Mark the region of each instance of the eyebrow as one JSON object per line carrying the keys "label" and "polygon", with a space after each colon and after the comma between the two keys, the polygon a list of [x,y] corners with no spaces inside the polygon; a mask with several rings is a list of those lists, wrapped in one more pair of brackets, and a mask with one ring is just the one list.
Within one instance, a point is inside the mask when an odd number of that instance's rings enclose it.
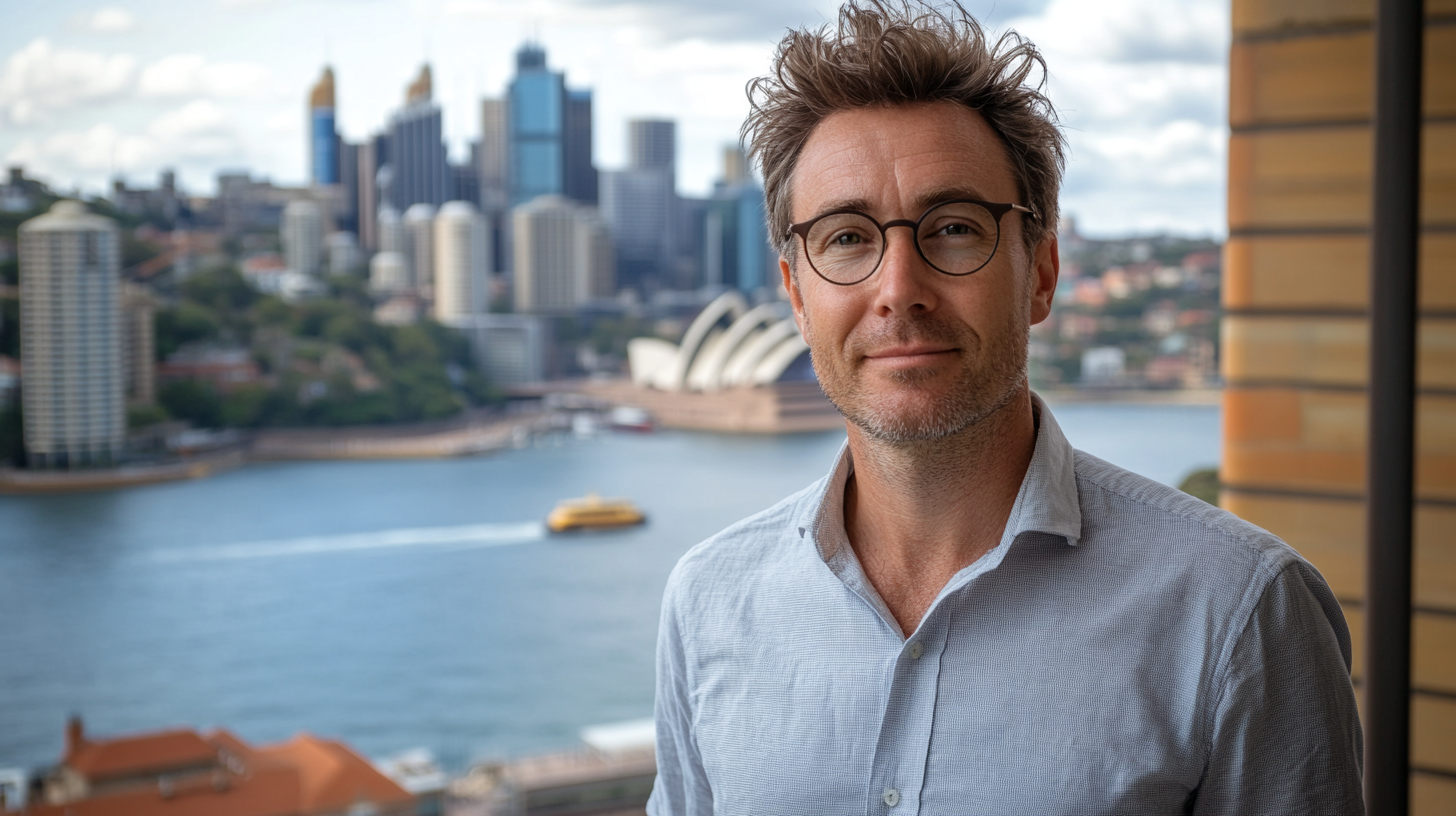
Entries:
{"label": "eyebrow", "polygon": [[[971,187],[944,187],[934,189],[918,196],[914,201],[914,205],[918,211],[912,216],[916,218],[935,205],[949,201],[962,199],[987,200],[983,193]],[[848,210],[869,213],[873,206],[865,198],[845,198],[831,201],[822,206],[811,218],[831,212]]]}

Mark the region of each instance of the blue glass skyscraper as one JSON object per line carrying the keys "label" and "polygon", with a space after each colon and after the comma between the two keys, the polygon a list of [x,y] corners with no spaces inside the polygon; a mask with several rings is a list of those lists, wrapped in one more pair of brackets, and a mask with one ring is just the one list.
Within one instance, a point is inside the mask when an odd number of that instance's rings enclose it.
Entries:
{"label": "blue glass skyscraper", "polygon": [[541,195],[562,195],[587,203],[596,204],[597,178],[591,159],[591,91],[566,89],[563,74],[548,70],[545,51],[539,45],[527,43],[517,52],[517,72],[509,87],[508,98],[509,122],[509,168],[510,202],[512,206],[530,201]]}
{"label": "blue glass skyscraper", "polygon": [[331,68],[326,67],[321,78],[312,89],[309,102],[309,133],[311,180],[314,185],[327,185],[338,184],[340,180],[339,145],[335,115],[335,97],[334,76]]}
{"label": "blue glass skyscraper", "polygon": [[547,70],[545,51],[536,45],[526,44],[517,52],[517,74],[511,83],[509,93],[511,140],[511,159],[512,205],[523,203],[542,195],[564,193],[564,135],[565,91],[563,74]]}

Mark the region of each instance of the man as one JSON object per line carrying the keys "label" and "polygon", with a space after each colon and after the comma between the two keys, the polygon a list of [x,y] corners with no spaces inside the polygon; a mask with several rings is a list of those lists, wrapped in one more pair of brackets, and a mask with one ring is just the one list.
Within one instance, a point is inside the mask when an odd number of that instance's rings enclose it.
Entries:
{"label": "man", "polygon": [[1074,450],[1025,378],[1029,326],[1047,318],[1059,271],[1055,230],[1063,147],[1050,104],[1026,79],[1041,57],[1014,35],[991,47],[965,11],[865,3],[843,7],[836,30],[789,33],[768,76],[752,85],[754,109],[745,128],[764,173],[771,234],[778,240],[785,286],[824,391],[847,418],[848,442],[828,477],[692,549],[678,565],[665,592],[658,656],[658,781],[648,808],[652,814],[1247,814],[1360,813],[1361,741],[1349,676],[1350,640],[1337,603],[1316,571],[1274,536],[1181,493]]}

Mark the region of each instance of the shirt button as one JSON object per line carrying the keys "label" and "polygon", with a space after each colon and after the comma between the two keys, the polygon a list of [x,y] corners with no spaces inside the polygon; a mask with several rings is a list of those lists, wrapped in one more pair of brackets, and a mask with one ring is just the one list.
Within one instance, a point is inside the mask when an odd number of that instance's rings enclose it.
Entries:
{"label": "shirt button", "polygon": [[888,788],[884,790],[883,799],[884,804],[889,807],[894,807],[900,802],[900,793],[894,788]]}
{"label": "shirt button", "polygon": [[920,659],[923,654],[923,647],[922,643],[917,641],[911,644],[909,651],[910,657],[914,660]]}

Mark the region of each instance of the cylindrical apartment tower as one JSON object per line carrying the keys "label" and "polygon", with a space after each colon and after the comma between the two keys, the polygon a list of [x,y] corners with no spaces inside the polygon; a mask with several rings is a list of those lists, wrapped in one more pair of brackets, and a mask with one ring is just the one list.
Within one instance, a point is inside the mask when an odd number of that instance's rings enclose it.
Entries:
{"label": "cylindrical apartment tower", "polygon": [[473,204],[465,201],[452,201],[443,205],[434,221],[434,315],[437,320],[445,322],[484,313],[488,310],[489,236],[485,221]]}
{"label": "cylindrical apartment tower", "polygon": [[31,468],[63,468],[105,465],[114,462],[124,443],[125,415],[120,304],[121,296],[119,237],[113,221],[93,214],[80,202],[67,200],[56,203],[48,213],[23,223],[19,228],[20,258],[21,353],[24,366],[24,440]]}
{"label": "cylindrical apartment tower", "polygon": [[286,264],[291,271],[311,276],[317,274],[320,268],[323,244],[323,216],[318,206],[310,200],[296,200],[288,204],[283,211],[281,236]]}

